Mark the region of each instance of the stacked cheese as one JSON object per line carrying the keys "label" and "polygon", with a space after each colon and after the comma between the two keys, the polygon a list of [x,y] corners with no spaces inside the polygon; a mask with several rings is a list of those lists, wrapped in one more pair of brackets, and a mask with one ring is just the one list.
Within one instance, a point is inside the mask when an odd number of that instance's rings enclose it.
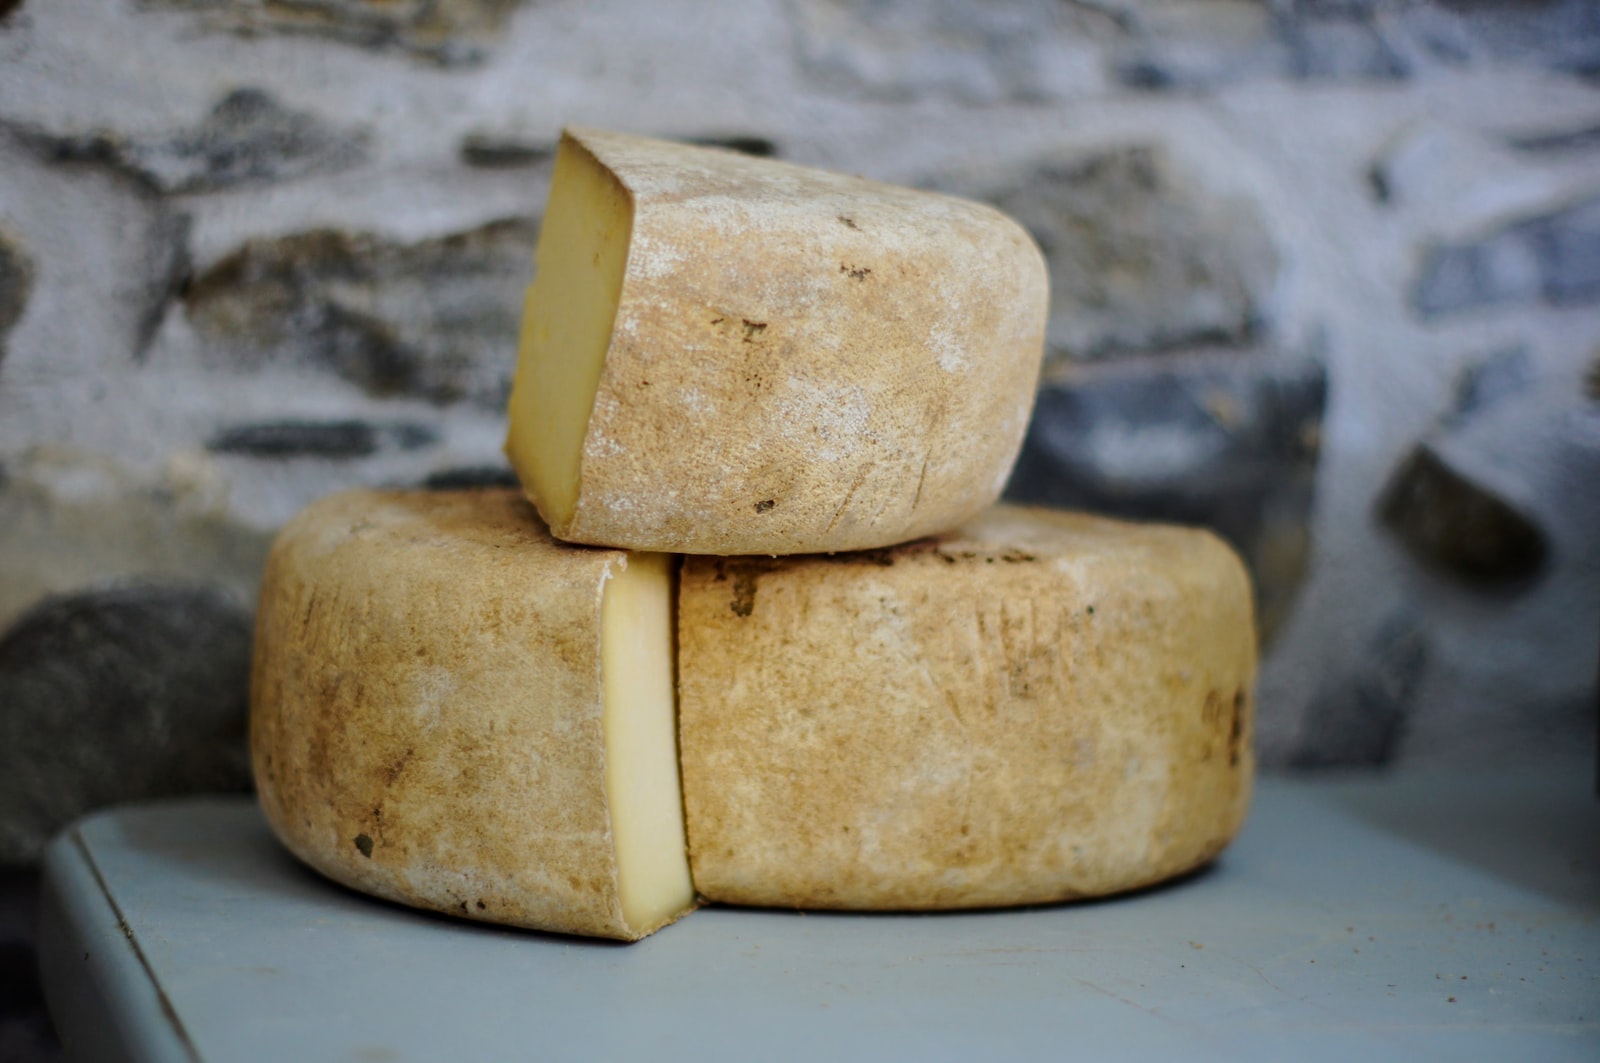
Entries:
{"label": "stacked cheese", "polygon": [[279,535],[264,580],[254,675],[252,741],[261,799],[277,835],[311,866],[357,889],[422,907],[536,928],[635,940],[707,900],[762,905],[908,910],[1038,903],[1126,890],[1178,874],[1211,859],[1236,832],[1248,803],[1254,636],[1248,581],[1235,555],[1208,533],[994,505],[1022,440],[1042,351],[1047,279],[1038,249],[1013,222],[983,206],[767,161],[610,134],[568,133],[558,155],[511,403],[508,453],[535,508],[515,492],[353,492],[314,504]]}

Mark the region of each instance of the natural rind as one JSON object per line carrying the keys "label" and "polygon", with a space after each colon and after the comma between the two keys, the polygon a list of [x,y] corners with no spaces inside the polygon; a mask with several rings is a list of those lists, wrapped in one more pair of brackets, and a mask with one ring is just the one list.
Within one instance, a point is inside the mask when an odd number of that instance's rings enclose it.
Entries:
{"label": "natural rind", "polygon": [[[471,492],[351,492],[317,501],[286,526],[272,547],[263,581],[252,680],[251,746],[260,802],[275,833],[295,855],[327,876],[369,894],[450,914],[532,928],[630,940],[645,935],[694,905],[686,865],[682,865],[682,903],[641,922],[625,914],[606,773],[607,748],[601,630],[605,588],[629,563],[625,553],[556,544],[517,491]],[[669,800],[677,821],[677,785],[668,730]]]}
{"label": "natural rind", "polygon": [[[690,554],[786,554],[880,547],[946,529],[974,516],[997,498],[1022,442],[1042,356],[1049,284],[1042,255],[1026,231],[989,206],[768,160],[611,133],[569,129],[561,150],[587,152],[625,191],[632,210],[630,243],[613,330],[582,441],[575,503],[569,516],[529,489],[558,539]],[[529,486],[530,445],[520,439],[531,402],[521,368],[512,395],[509,456]]]}
{"label": "natural rind", "polygon": [[1154,883],[1206,863],[1228,843],[1245,817],[1252,778],[1252,693],[1256,645],[1248,578],[1235,553],[1209,532],[999,506],[955,533],[867,554],[769,559],[686,559],[680,582],[680,742],[691,867],[697,889],[707,899],[738,904],[841,909],[936,909],[1028,904],[1102,895]]}

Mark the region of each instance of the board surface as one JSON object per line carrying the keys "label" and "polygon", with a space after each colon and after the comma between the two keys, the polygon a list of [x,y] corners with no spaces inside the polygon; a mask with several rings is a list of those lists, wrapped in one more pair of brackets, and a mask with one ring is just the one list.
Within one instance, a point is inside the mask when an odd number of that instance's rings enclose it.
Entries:
{"label": "board surface", "polygon": [[247,801],[184,801],[127,808],[91,817],[56,839],[47,859],[41,949],[46,989],[65,1043],[84,1058],[344,1061],[586,1059],[859,1059],[1056,1058],[1287,1059],[1600,1058],[1600,810],[1588,761],[1518,772],[1262,781],[1249,824],[1216,866],[1171,886],[1109,901],[1007,912],[890,916],[705,909],[637,945],[623,945],[463,923],[365,899],[300,868],[275,843]]}

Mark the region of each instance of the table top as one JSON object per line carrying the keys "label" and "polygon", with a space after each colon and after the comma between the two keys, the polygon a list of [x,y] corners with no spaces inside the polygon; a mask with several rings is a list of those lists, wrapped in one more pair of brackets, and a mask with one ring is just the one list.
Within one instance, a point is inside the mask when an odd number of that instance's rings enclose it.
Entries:
{"label": "table top", "polygon": [[46,860],[40,962],[50,1004],[68,1049],[81,1058],[226,1061],[619,1059],[636,1052],[654,1059],[1112,1058],[1223,1059],[1600,1059],[1600,814],[1589,760],[1520,771],[1263,780],[1244,833],[1213,867],[1168,886],[1110,900],[1010,911],[925,915],[863,915],[707,908],[633,946],[498,928],[414,911],[354,894],[297,865],[277,844],[248,800],[190,800],[131,807],[93,816],[57,838]]}

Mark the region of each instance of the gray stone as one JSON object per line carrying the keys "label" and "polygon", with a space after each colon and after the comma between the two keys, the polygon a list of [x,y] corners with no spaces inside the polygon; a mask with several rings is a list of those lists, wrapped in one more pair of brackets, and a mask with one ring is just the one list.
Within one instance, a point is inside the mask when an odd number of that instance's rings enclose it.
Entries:
{"label": "gray stone", "polygon": [[22,316],[32,291],[34,272],[33,261],[18,236],[0,227],[0,361],[4,360],[6,350],[5,341],[6,335]]}
{"label": "gray stone", "polygon": [[1219,2],[1148,4],[1127,0],[1108,0],[1106,7],[1116,10],[1119,33],[1110,50],[1108,64],[1112,78],[1126,87],[1151,91],[1182,91],[1209,88],[1255,77],[1282,75],[1288,59],[1274,38],[1267,9],[1255,0],[1226,0]]}
{"label": "gray stone", "polygon": [[423,423],[376,424],[353,420],[331,421],[302,421],[287,420],[230,426],[216,433],[206,444],[208,451],[261,458],[314,457],[324,459],[346,459],[370,456],[389,444],[403,450],[416,450],[435,444],[439,438],[437,428]]}
{"label": "gray stone", "polygon": [[1512,137],[1507,142],[1515,149],[1531,153],[1546,154],[1580,153],[1600,150],[1600,125],[1587,125],[1580,127]]}
{"label": "gray stone", "polygon": [[1455,58],[1465,51],[1474,59],[1491,59],[1501,63],[1538,67],[1585,76],[1600,74],[1600,7],[1591,0],[1524,0],[1520,2],[1493,2],[1489,0],[1437,0],[1431,3],[1384,0],[1384,4],[1401,20],[1417,42],[1443,58]]}
{"label": "gray stone", "polygon": [[1260,77],[1324,80],[1392,81],[1410,77],[1429,64],[1453,66],[1476,62],[1534,66],[1589,76],[1600,70],[1600,9],[1590,0],[1535,0],[1523,3],[1498,3],[1485,0],[1146,0],[1101,0],[1095,5],[1115,13],[1120,32],[1111,64],[1115,78],[1132,87],[1160,90],[1207,89]]}
{"label": "gray stone", "polygon": [[1299,80],[1402,80],[1412,73],[1411,65],[1396,47],[1369,5],[1356,4],[1344,5],[1293,3],[1276,20],[1277,39],[1282,43],[1288,75]]}
{"label": "gray stone", "polygon": [[99,163],[116,167],[159,194],[212,191],[238,185],[286,179],[347,168],[364,157],[367,138],[365,132],[334,128],[309,113],[286,108],[264,90],[242,87],[224,96],[197,127],[157,136],[127,137],[102,131],[82,135],[57,133],[30,128],[19,131],[25,140],[52,161]]}
{"label": "gray stone", "polygon": [[1251,78],[1284,77],[1300,80],[1400,80],[1412,74],[1412,67],[1395,35],[1394,20],[1381,3],[1324,3],[1301,0],[1193,0],[1160,3],[1121,2],[1123,39],[1113,52],[1112,70],[1117,80],[1131,87],[1158,90],[1190,90],[1216,87]]}
{"label": "gray stone", "polygon": [[1410,298],[1414,308],[1424,316],[1432,317],[1494,304],[1542,301],[1556,307],[1600,303],[1600,197],[1561,210],[1503,226],[1479,238],[1464,242],[1435,245],[1426,249]]}
{"label": "gray stone", "polygon": [[1094,154],[1039,161],[999,188],[967,189],[1011,214],[1036,237],[1050,264],[1051,312],[1048,334],[1050,360],[1085,360],[1200,345],[1249,344],[1260,331],[1278,268],[1276,254],[1258,216],[1244,204],[1219,201],[1189,184],[1155,147],[1125,147]]}
{"label": "gray stone", "polygon": [[704,146],[720,148],[756,157],[779,157],[781,153],[776,142],[768,137],[752,134],[714,134],[693,136],[685,138],[688,143]]}
{"label": "gray stone", "polygon": [[1600,481],[1600,412],[1582,396],[1583,365],[1572,365],[1569,373],[1538,370],[1527,348],[1503,350],[1468,367],[1457,380],[1453,404],[1396,467],[1376,502],[1376,512],[1384,527],[1430,572],[1493,601],[1591,579],[1572,567],[1600,557]]}
{"label": "gray stone", "polygon": [[1437,245],[1427,248],[1410,298],[1412,306],[1424,316],[1435,316],[1496,303],[1537,301],[1541,293],[1543,265],[1538,259],[1538,248],[1519,227],[1500,231],[1484,239],[1465,244]]}
{"label": "gray stone", "polygon": [[212,590],[175,586],[146,586],[80,593],[44,601],[20,617],[0,641],[0,864],[30,864],[54,831],[95,808],[119,802],[174,794],[247,790],[250,784],[246,729],[252,622],[248,613]]}
{"label": "gray stone", "polygon": [[1082,38],[1087,27],[1082,11],[1053,0],[997,0],[979,5],[957,0],[880,0],[866,5],[840,0],[790,0],[788,7],[794,25],[801,71],[817,89],[895,102],[943,97],[967,104],[991,104],[1008,101],[1035,102],[1072,94],[1080,70],[1091,66],[1091,54]]}
{"label": "gray stone", "polygon": [[172,302],[179,297],[191,278],[193,265],[189,244],[193,221],[188,214],[170,209],[163,202],[157,202],[145,238],[144,265],[133,280],[132,300],[138,309],[133,346],[135,359],[142,361]]}
{"label": "gray stone", "polygon": [[408,245],[368,234],[321,230],[247,243],[196,278],[183,295],[189,319],[206,346],[204,357],[216,365],[247,369],[272,364],[312,367],[351,381],[377,397],[412,396],[439,403],[467,400],[497,411],[504,408],[513,369],[524,293],[532,267],[536,225],[531,219],[515,218]]}
{"label": "gray stone", "polygon": [[1467,368],[1457,380],[1452,405],[1443,422],[1446,426],[1459,424],[1474,417],[1515,396],[1526,394],[1536,384],[1536,372],[1529,350],[1521,345],[1496,352]]}
{"label": "gray stone", "polygon": [[468,166],[490,169],[540,166],[553,161],[557,146],[552,142],[528,139],[514,134],[475,132],[463,136],[459,150],[462,161]]}
{"label": "gray stone", "polygon": [[1542,295],[1547,302],[1556,306],[1568,306],[1600,302],[1600,197],[1583,204],[1532,223],[1532,234],[1541,262]]}
{"label": "gray stone", "polygon": [[425,490],[452,490],[486,488],[519,487],[520,483],[513,470],[507,465],[477,465],[448,468],[429,474],[420,485]]}
{"label": "gray stone", "polygon": [[[132,334],[127,343],[135,360],[142,360],[172,301],[187,282],[193,269],[189,245],[192,223],[190,215],[162,195],[155,173],[141,169],[139,145],[104,134],[84,136],[48,133],[32,126],[10,126],[0,119],[0,128],[53,164],[104,166],[128,184],[127,190],[140,206],[136,212],[119,223],[118,236],[125,245],[138,248],[139,259],[128,262],[114,294],[132,308]],[[15,238],[0,227],[0,359],[2,355],[6,312],[14,299],[25,296],[32,273]],[[22,256],[21,291],[16,290],[18,256]]]}
{"label": "gray stone", "polygon": [[1290,764],[1294,768],[1373,767],[1390,763],[1403,739],[1408,719],[1416,712],[1416,701],[1430,657],[1431,648],[1424,622],[1410,611],[1400,611],[1380,624],[1353,667],[1334,676],[1319,692],[1308,709]]}
{"label": "gray stone", "polygon": [[1482,588],[1515,588],[1526,585],[1542,572],[1549,550],[1546,536],[1534,518],[1448,463],[1436,448],[1425,442],[1416,447],[1394,473],[1378,502],[1379,517],[1411,553],[1426,564],[1465,583]]}
{"label": "gray stone", "polygon": [[1004,494],[1013,501],[1211,527],[1237,548],[1254,575],[1262,635],[1268,639],[1288,616],[1310,559],[1310,523],[1327,386],[1325,367],[1315,359],[1282,360],[1254,353],[1196,354],[1093,366],[1067,366],[1045,378],[1018,462]]}
{"label": "gray stone", "polygon": [[510,14],[526,0],[142,0],[147,6],[195,11],[206,27],[248,35],[271,33],[313,35],[371,49],[396,49],[446,65],[478,63],[486,57],[486,46],[499,37]]}
{"label": "gray stone", "polygon": [[[476,131],[466,134],[462,139],[459,150],[463,163],[478,168],[521,168],[542,166],[553,161],[558,145],[554,142],[513,132]],[[777,142],[765,136],[734,133],[695,135],[679,138],[687,143],[730,150],[758,157],[777,157],[779,153]]]}

